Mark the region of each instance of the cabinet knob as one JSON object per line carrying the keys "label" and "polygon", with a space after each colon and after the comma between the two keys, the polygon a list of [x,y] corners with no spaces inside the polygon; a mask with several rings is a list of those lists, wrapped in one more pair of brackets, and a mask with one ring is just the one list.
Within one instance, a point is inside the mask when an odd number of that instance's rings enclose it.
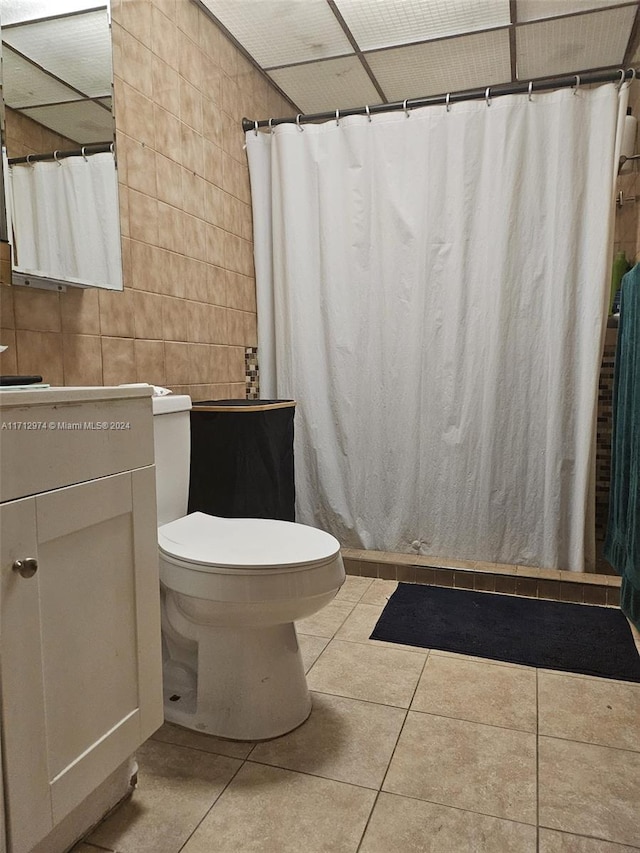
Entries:
{"label": "cabinet knob", "polygon": [[28,557],[21,560],[17,560],[14,562],[12,567],[14,571],[18,572],[23,578],[27,579],[33,577],[38,568],[38,563],[36,558]]}

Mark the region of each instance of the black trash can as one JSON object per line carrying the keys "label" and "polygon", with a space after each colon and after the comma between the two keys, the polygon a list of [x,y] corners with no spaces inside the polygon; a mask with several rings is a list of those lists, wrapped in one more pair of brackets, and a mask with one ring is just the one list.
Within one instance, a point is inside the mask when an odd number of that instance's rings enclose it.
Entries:
{"label": "black trash can", "polygon": [[200,511],[215,516],[265,518],[295,521],[295,498],[293,446],[295,402],[291,400],[213,400],[193,403],[191,414],[191,461],[188,512]]}

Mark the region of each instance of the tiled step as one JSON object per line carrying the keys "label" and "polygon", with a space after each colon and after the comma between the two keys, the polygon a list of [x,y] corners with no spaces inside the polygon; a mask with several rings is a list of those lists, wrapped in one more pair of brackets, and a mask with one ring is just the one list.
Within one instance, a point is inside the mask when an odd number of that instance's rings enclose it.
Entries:
{"label": "tiled step", "polygon": [[346,572],[351,575],[507,594],[552,600],[601,605],[619,606],[621,580],[619,576],[565,571],[524,566],[461,560],[342,548],[342,554]]}

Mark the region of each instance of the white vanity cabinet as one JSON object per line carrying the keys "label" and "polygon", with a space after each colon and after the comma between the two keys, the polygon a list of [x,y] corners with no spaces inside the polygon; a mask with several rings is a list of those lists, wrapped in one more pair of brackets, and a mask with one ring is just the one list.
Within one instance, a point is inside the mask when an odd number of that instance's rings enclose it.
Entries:
{"label": "white vanity cabinet", "polygon": [[0,392],[0,499],[0,683],[7,853],[28,853],[97,788],[162,724],[161,656],[152,413],[149,389],[130,388],[60,389]]}

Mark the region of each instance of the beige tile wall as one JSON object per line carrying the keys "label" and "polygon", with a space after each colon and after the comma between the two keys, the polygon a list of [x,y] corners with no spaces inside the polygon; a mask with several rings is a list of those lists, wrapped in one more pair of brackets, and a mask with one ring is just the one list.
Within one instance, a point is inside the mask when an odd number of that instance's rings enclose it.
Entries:
{"label": "beige tile wall", "polygon": [[114,84],[125,289],[121,293],[70,288],[64,293],[2,287],[1,343],[11,346],[0,358],[0,373],[41,373],[47,382],[59,384],[109,384],[144,380],[189,393],[196,399],[245,396],[244,348],[256,345],[256,314],[249,184],[240,120],[244,116],[261,118],[293,114],[293,107],[258,73],[192,0],[113,0]]}
{"label": "beige tile wall", "polygon": [[69,150],[77,147],[76,143],[69,139],[54,132],[11,108],[5,107],[6,148],[9,157],[20,157],[32,154],[45,153],[57,150]]}

